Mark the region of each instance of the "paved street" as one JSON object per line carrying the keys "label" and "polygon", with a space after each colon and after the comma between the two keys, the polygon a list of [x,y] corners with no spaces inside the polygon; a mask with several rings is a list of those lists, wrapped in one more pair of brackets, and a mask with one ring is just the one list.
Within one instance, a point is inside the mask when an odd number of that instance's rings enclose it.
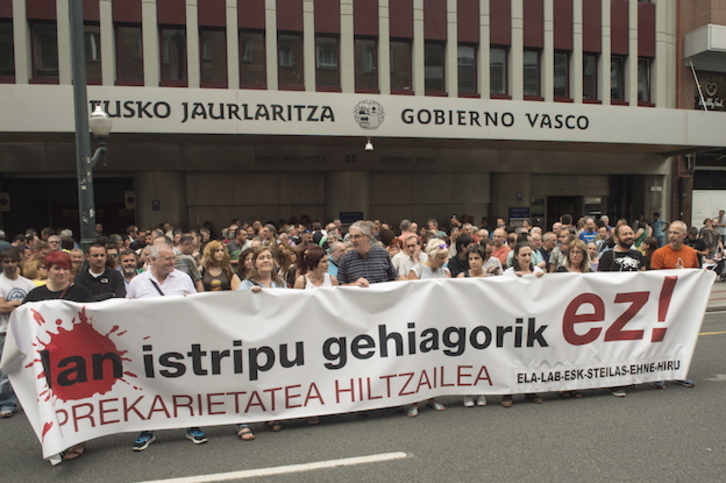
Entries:
{"label": "paved street", "polygon": [[548,393],[542,406],[517,401],[511,410],[498,406],[498,398],[490,398],[489,407],[464,409],[459,398],[440,398],[449,408],[440,414],[424,409],[415,420],[391,410],[376,411],[364,418],[354,415],[324,418],[319,426],[310,426],[304,421],[289,422],[281,433],[271,433],[258,425],[255,442],[238,441],[230,427],[208,428],[209,443],[196,447],[184,438],[183,431],[164,431],[147,451],[135,454],[130,448],[134,435],[117,435],[90,442],[88,451],[80,460],[52,467],[41,459],[40,447],[22,413],[0,423],[3,430],[2,481],[111,482],[142,481],[260,469],[390,453],[392,460],[255,478],[267,482],[413,481],[420,482],[462,481],[626,481],[691,482],[724,481],[726,470],[726,432],[723,417],[726,412],[726,312],[709,312],[705,318],[690,374],[698,386],[691,390],[670,383],[665,391],[656,391],[649,384],[628,389],[627,398],[614,398],[605,391],[588,391],[582,400],[566,400]]}

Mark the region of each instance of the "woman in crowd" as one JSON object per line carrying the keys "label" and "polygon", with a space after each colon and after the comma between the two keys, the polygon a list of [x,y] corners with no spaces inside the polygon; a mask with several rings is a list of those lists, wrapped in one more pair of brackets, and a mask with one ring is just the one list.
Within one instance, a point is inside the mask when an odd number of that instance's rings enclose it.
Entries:
{"label": "woman in crowd", "polygon": [[647,222],[647,220],[641,215],[637,222],[637,229],[635,235],[634,248],[640,248],[641,244],[646,237],[652,236],[652,229]]}
{"label": "woman in crowd", "polygon": [[23,263],[22,268],[22,272],[23,276],[31,280],[38,287],[47,284],[48,272],[43,260],[39,259],[32,259]]}
{"label": "woman in crowd", "polygon": [[598,252],[598,247],[597,243],[593,241],[587,244],[589,260],[591,271],[596,272],[599,263]]}
{"label": "woman in crowd", "polygon": [[248,248],[240,252],[238,259],[238,265],[237,274],[241,281],[245,280],[251,276],[253,266],[252,263],[252,259],[255,249],[253,248]]}
{"label": "woman in crowd", "polygon": [[479,244],[473,244],[468,247],[467,252],[467,257],[469,269],[461,272],[456,278],[480,277],[484,277],[501,274],[501,262],[497,259],[491,256],[491,251],[488,255],[485,248]]}
{"label": "woman in crowd", "polygon": [[[72,262],[70,256],[62,251],[54,251],[46,255],[42,262],[48,271],[48,280],[46,284],[36,287],[28,293],[23,303],[60,299],[81,302],[90,302],[94,300],[93,295],[83,286],[74,284],[71,275]],[[86,442],[81,442],[69,448],[61,454],[63,460],[73,460],[84,454],[86,447]]]}
{"label": "woman in crowd", "polygon": [[[428,257],[426,262],[417,264],[411,269],[408,275],[408,280],[413,280],[433,278],[451,278],[451,274],[448,269],[443,266],[448,259],[448,245],[440,239],[432,237],[426,245],[425,251]],[[444,405],[439,402],[434,398],[430,398],[425,402],[436,411],[442,411],[446,409]],[[406,413],[408,417],[414,417],[418,416],[419,410],[419,403],[414,403],[408,408]]]}
{"label": "woman in crowd", "polygon": [[[528,244],[520,243],[514,247],[512,266],[505,271],[503,275],[520,277],[527,276],[532,276],[541,277],[544,273],[540,268],[533,265],[532,260],[532,249]],[[529,401],[536,404],[543,404],[543,399],[534,393],[527,393],[524,397]],[[500,404],[507,409],[513,405],[512,394],[502,396]]]}
{"label": "woman in crowd", "polygon": [[278,243],[276,247],[275,254],[278,270],[278,275],[287,283],[288,287],[293,287],[297,273],[295,262],[297,258],[297,253],[286,243]]}
{"label": "woman in crowd", "polygon": [[584,241],[577,239],[570,244],[565,261],[563,266],[557,268],[557,272],[571,272],[584,273],[592,271],[590,263],[590,256],[588,252],[588,248]]}
{"label": "woman in crowd", "polygon": [[645,262],[645,266],[646,270],[650,270],[651,257],[655,251],[658,247],[658,242],[656,238],[651,236],[652,237],[646,237],[641,244],[639,251],[643,254]]}
{"label": "woman in crowd", "polygon": [[[250,277],[242,281],[237,291],[250,291],[254,293],[260,293],[263,288],[268,289],[273,288],[284,289],[288,288],[287,283],[280,277],[275,269],[275,259],[271,246],[263,246],[256,249],[252,256],[252,269]],[[244,424],[238,424],[238,435],[241,439],[246,440],[254,439],[254,435],[245,437],[245,435],[252,434],[248,426]],[[278,432],[283,428],[279,421],[268,421],[266,424],[271,431]]]}
{"label": "woman in crowd", "polygon": [[215,240],[210,242],[205,246],[201,263],[202,267],[200,271],[202,276],[202,282],[205,291],[216,291],[237,290],[241,282],[240,278],[234,272],[232,268],[230,256],[226,248],[221,242]]}
{"label": "woman in crowd", "polygon": [[299,256],[297,262],[299,275],[296,280],[294,286],[295,289],[310,289],[318,287],[331,286],[339,285],[336,277],[328,274],[328,258],[324,249],[316,245],[306,246]]}

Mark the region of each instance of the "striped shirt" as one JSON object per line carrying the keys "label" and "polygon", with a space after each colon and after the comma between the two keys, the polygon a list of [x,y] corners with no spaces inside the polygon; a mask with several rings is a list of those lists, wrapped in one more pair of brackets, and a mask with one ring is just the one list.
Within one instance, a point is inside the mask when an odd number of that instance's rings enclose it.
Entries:
{"label": "striped shirt", "polygon": [[398,279],[398,272],[393,266],[391,259],[386,250],[380,247],[371,247],[365,258],[353,250],[344,254],[339,263],[338,278],[340,285],[345,284],[352,283],[361,278],[366,278],[370,284],[392,281]]}

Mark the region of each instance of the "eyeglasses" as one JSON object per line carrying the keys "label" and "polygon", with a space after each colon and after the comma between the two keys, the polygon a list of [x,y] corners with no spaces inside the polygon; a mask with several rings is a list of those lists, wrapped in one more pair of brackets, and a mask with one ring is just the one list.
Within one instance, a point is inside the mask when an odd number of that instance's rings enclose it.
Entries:
{"label": "eyeglasses", "polygon": [[573,249],[572,251],[571,249],[569,253],[574,254],[584,254],[585,252],[581,250],[577,249]]}

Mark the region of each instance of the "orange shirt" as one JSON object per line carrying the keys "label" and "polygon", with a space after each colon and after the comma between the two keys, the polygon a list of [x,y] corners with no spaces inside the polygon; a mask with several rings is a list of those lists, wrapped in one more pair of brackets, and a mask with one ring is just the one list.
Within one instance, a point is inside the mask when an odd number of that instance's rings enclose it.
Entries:
{"label": "orange shirt", "polygon": [[507,245],[503,245],[503,246],[493,252],[492,256],[499,259],[503,267],[507,267],[507,257],[509,253],[512,249]]}
{"label": "orange shirt", "polygon": [[683,245],[681,250],[676,251],[669,245],[665,245],[654,252],[651,259],[651,269],[673,269],[677,268],[678,260],[681,259],[684,268],[700,268],[696,252],[693,248]]}

